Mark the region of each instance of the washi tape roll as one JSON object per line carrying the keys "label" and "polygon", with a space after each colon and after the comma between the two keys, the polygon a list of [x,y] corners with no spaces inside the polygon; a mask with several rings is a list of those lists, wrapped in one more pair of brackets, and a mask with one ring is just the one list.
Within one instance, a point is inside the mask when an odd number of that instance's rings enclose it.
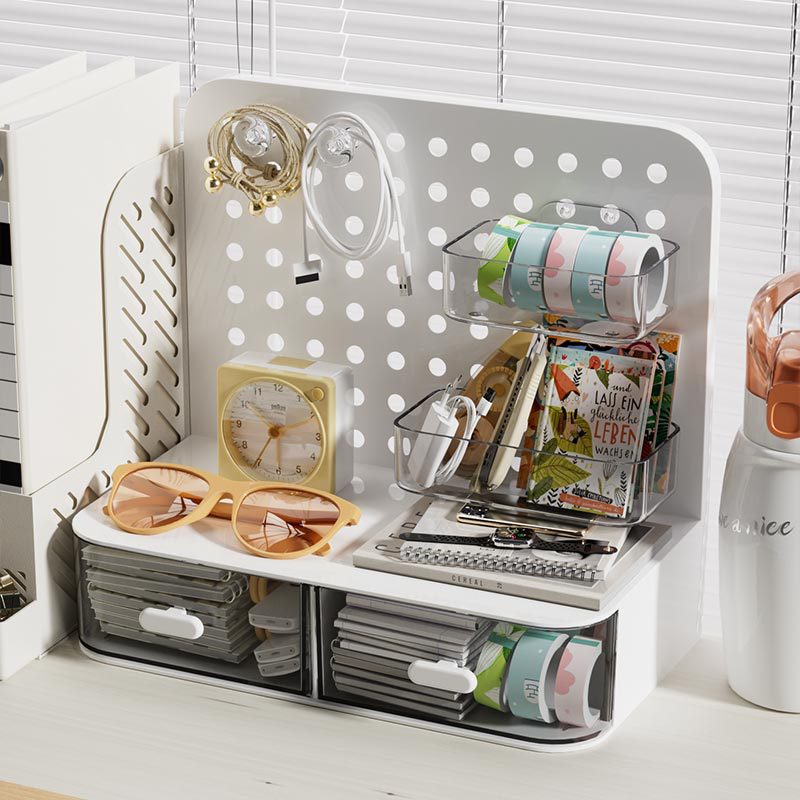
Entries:
{"label": "washi tape roll", "polygon": [[474,699],[481,704],[499,711],[507,711],[508,707],[504,690],[504,681],[508,662],[519,639],[526,631],[526,627],[500,622],[495,627],[481,650],[475,672],[478,684],[473,692]]}
{"label": "washi tape roll", "polygon": [[547,702],[548,694],[552,698],[559,661],[558,654],[569,638],[566,634],[549,631],[535,630],[528,630],[520,639],[513,653],[506,677],[505,689],[510,711],[516,716],[549,723],[555,720],[552,706]]}
{"label": "washi tape roll", "polygon": [[549,310],[554,313],[568,315],[575,314],[571,294],[571,279],[577,253],[582,240],[589,231],[597,231],[596,226],[587,226],[565,223],[558,228],[551,241],[545,261],[544,278],[544,294],[545,302]]}
{"label": "washi tape roll", "polygon": [[589,707],[589,691],[591,678],[596,664],[602,653],[602,643],[598,640],[574,635],[570,640],[561,656],[556,676],[554,700],[556,717],[563,724],[588,728],[595,724],[599,718],[599,713]]}
{"label": "washi tape roll", "polygon": [[484,246],[482,253],[483,262],[479,268],[477,278],[479,295],[485,299],[504,305],[505,301],[502,295],[504,277],[507,264],[511,259],[513,251],[523,230],[531,221],[512,215],[505,215],[495,225]]}
{"label": "washi tape roll", "polygon": [[587,233],[581,242],[576,255],[571,281],[571,295],[575,314],[582,319],[598,319],[607,316],[605,300],[605,291],[606,273],[612,248],[619,235],[617,232],[595,230]]}
{"label": "washi tape roll", "polygon": [[[614,321],[638,324],[650,324],[666,313],[664,303],[669,277],[669,262],[665,261],[655,269],[650,269],[665,256],[664,244],[658,235],[635,232],[624,232],[619,235],[611,251],[606,272],[605,301],[607,311]],[[640,308],[644,299],[644,309]]]}
{"label": "washi tape roll", "polygon": [[550,224],[534,222],[524,228],[513,252],[513,260],[507,267],[504,285],[504,296],[507,305],[514,305],[526,310],[540,310],[544,308],[543,282],[543,268],[548,249],[558,226]]}

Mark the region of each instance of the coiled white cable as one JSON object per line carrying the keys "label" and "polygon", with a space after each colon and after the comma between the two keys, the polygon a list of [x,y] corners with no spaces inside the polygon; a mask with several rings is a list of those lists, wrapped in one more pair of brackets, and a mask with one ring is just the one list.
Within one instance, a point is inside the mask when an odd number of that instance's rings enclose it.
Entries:
{"label": "coiled white cable", "polygon": [[439,485],[452,478],[462,461],[479,419],[477,407],[473,400],[464,395],[455,395],[447,400],[447,408],[454,419],[459,406],[466,411],[465,426],[457,445],[450,458],[442,463],[435,473],[434,484]]}
{"label": "coiled white cable", "polygon": [[[301,169],[303,194],[306,216],[321,240],[330,250],[348,260],[363,260],[375,255],[385,246],[395,222],[401,258],[397,268],[400,293],[406,296],[411,295],[411,260],[405,244],[405,233],[398,197],[390,164],[383,147],[376,134],[363,118],[348,112],[338,112],[329,115],[319,122],[309,138],[303,156]],[[375,222],[361,244],[347,244],[334,234],[327,225],[317,202],[312,170],[320,167],[317,162],[333,166],[342,166],[348,164],[357,146],[362,146],[374,155],[380,175],[380,189]],[[318,269],[320,265],[310,260],[306,245],[305,269]]]}

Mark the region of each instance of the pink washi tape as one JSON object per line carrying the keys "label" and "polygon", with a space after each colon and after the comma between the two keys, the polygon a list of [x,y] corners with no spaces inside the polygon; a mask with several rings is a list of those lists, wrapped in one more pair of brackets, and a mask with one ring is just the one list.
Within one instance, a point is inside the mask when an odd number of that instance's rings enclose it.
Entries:
{"label": "pink washi tape", "polygon": [[571,290],[571,279],[579,246],[587,232],[597,230],[597,226],[587,226],[565,223],[558,228],[551,241],[547,253],[543,275],[543,289],[545,304],[550,311],[558,314],[571,315],[575,313]]}
{"label": "pink washi tape", "polygon": [[573,636],[562,653],[556,677],[555,686],[554,704],[556,716],[561,724],[589,728],[599,720],[599,712],[589,706],[589,692],[592,675],[596,664],[602,653],[602,643],[598,640],[580,636]]}

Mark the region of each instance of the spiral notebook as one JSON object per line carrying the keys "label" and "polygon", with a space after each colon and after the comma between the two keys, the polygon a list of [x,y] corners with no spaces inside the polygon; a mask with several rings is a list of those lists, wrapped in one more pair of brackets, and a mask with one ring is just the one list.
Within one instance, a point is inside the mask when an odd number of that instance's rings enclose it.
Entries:
{"label": "spiral notebook", "polygon": [[[672,536],[669,526],[654,524],[635,525],[630,529],[611,569],[604,571],[601,579],[586,559],[576,558],[574,562],[545,558],[533,551],[501,552],[494,548],[404,542],[395,536],[399,531],[415,529],[432,503],[428,498],[422,498],[356,551],[352,558],[355,566],[489,591],[595,610],[599,610],[630,581],[638,569],[644,567]],[[485,535],[489,529],[484,528],[477,533]],[[598,538],[602,538],[599,532],[591,531]]]}

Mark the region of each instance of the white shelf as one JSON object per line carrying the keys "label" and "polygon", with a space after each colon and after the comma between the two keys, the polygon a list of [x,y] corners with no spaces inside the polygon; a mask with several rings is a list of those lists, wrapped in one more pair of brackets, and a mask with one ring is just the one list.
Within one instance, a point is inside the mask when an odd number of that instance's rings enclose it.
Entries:
{"label": "white shelf", "polygon": [[[139,536],[119,531],[102,512],[106,499],[102,497],[75,517],[73,527],[78,537],[90,543],[234,570],[248,574],[419,603],[443,609],[455,609],[476,615],[549,628],[587,626],[606,618],[616,610],[616,598],[597,612],[354,567],[352,552],[417,500],[417,496],[405,493],[394,485],[393,471],[382,467],[357,465],[354,486],[341,494],[362,508],[362,520],[357,526],[344,529],[334,537],[331,553],[323,557],[312,556],[286,561],[257,557],[244,552],[226,520],[209,519],[159,535]],[[209,437],[190,436],[166,454],[163,460],[190,465],[211,471],[216,471],[217,451],[215,441]],[[657,522],[672,525],[672,537],[650,564],[637,572],[630,585],[635,583],[697,525],[699,521],[659,516]]]}

